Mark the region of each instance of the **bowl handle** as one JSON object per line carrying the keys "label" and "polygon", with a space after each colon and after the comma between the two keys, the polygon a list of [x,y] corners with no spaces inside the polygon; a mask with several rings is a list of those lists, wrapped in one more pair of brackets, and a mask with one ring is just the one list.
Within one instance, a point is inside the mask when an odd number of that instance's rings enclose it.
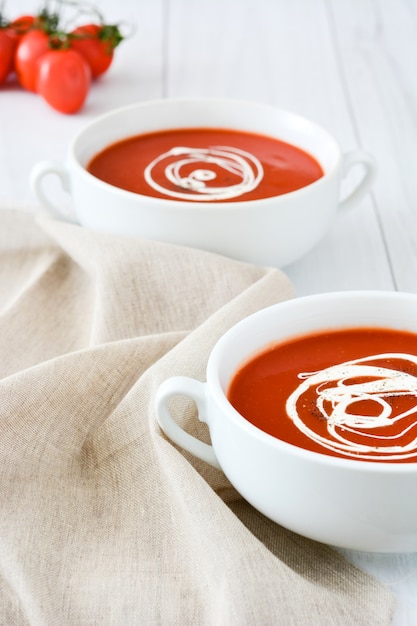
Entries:
{"label": "bowl handle", "polygon": [[342,175],[345,176],[351,168],[359,164],[363,165],[365,170],[363,177],[354,189],[349,193],[347,197],[342,200],[338,206],[342,209],[349,209],[355,204],[368,192],[374,181],[376,176],[376,165],[372,156],[366,152],[359,150],[355,150],[347,153],[343,155],[343,166]]}
{"label": "bowl handle", "polygon": [[206,388],[206,384],[198,381],[194,379],[182,376],[177,376],[165,380],[159,387],[155,396],[155,409],[159,425],[166,435],[176,444],[200,459],[219,469],[221,469],[212,446],[203,442],[182,429],[173,418],[168,407],[168,402],[173,396],[184,395],[190,397],[195,403],[197,407],[199,420],[206,423],[207,407]]}
{"label": "bowl handle", "polygon": [[36,196],[43,206],[50,212],[53,217],[72,223],[79,223],[73,211],[68,212],[61,207],[54,204],[47,196],[43,188],[43,180],[46,176],[51,174],[56,175],[59,179],[62,187],[67,193],[71,193],[70,176],[66,167],[57,163],[48,161],[42,161],[34,166],[31,172],[30,179],[32,188]]}

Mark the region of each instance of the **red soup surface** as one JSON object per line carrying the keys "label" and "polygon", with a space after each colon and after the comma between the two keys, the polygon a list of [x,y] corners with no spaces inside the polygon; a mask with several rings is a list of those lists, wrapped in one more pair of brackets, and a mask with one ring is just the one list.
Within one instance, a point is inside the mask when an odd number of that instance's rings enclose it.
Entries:
{"label": "red soup surface", "polygon": [[310,184],[323,176],[323,170],[317,161],[309,154],[294,146],[274,138],[258,134],[225,129],[191,128],[167,130],[134,136],[110,145],[92,158],[86,169],[93,175],[114,186],[147,196],[189,201],[225,202],[260,199],[285,194]]}
{"label": "red soup surface", "polygon": [[227,394],[231,403],[244,418],[260,429],[279,439],[299,447],[333,456],[370,461],[393,462],[417,462],[417,334],[387,329],[371,328],[358,328],[323,332],[303,336],[273,346],[253,358],[238,370],[231,382]]}

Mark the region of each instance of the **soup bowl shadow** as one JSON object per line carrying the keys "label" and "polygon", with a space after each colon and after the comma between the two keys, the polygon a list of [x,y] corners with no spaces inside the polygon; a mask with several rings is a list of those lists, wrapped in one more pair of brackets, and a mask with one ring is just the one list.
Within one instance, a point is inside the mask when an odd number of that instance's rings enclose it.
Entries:
{"label": "soup bowl shadow", "polygon": [[[417,461],[391,462],[384,460],[365,460],[348,457],[342,458],[295,446],[265,432],[248,421],[230,404],[227,394],[230,382],[243,363],[267,347],[312,332],[350,328],[384,328],[410,331],[417,335],[417,294],[372,291],[330,293],[304,297],[277,304],[257,312],[236,324],[219,339],[209,356],[205,382],[182,376],[173,376],[162,383],[155,394],[155,413],[161,429],[176,445],[224,472],[231,483],[249,503],[272,520],[297,533],[320,542],[348,549],[385,553],[417,551]],[[181,427],[181,415],[172,411],[171,399],[179,395],[189,397],[195,404],[199,420],[208,424],[211,443],[205,443]],[[414,431],[417,426],[417,403],[414,409]],[[417,439],[414,439],[414,455],[417,455]],[[413,389],[417,393],[417,375]]]}
{"label": "soup bowl shadow", "polygon": [[[164,99],[139,103],[116,109],[97,118],[82,129],[69,145],[66,163],[43,161],[35,166],[30,174],[32,187],[40,205],[58,219],[74,222],[91,229],[178,244],[206,250],[253,264],[283,267],[297,260],[317,245],[329,229],[339,210],[347,210],[354,205],[367,193],[375,178],[375,165],[372,156],[360,150],[343,153],[337,142],[325,129],[302,117],[266,104],[223,99]],[[112,144],[137,135],[183,128],[225,129],[259,134],[281,140],[303,150],[314,157],[324,171],[324,175],[313,183],[291,192],[264,199],[207,202],[154,197],[121,189],[92,175],[87,169],[92,158]],[[49,175],[57,176],[64,190],[70,194],[71,208],[67,213],[47,190],[46,179]],[[363,176],[346,198],[340,200],[340,180],[355,166],[363,168]]]}

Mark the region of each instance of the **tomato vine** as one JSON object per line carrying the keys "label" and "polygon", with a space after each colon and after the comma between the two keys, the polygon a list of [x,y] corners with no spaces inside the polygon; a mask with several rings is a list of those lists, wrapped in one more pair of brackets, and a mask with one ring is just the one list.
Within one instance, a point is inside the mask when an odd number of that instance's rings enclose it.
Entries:
{"label": "tomato vine", "polygon": [[[12,20],[7,20],[4,13],[4,0],[0,5],[0,84],[9,80],[11,76],[15,75],[20,86],[29,91],[38,92],[53,108],[66,113],[74,113],[83,106],[92,82],[107,71],[112,63],[115,49],[128,35],[121,33],[121,24],[109,24],[95,5],[78,0],[45,0],[43,6],[36,15],[21,15]],[[71,84],[70,71],[75,79]],[[79,92],[74,98],[74,90]]]}

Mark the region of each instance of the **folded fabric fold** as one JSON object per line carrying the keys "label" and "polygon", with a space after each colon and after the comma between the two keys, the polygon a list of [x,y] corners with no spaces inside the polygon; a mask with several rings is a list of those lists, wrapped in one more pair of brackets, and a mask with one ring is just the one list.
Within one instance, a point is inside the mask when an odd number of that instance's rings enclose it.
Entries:
{"label": "folded fabric fold", "polygon": [[[204,381],[207,356],[220,335],[238,320],[260,308],[295,296],[288,280],[281,270],[253,266],[198,250],[138,239],[101,234],[73,225],[10,211],[0,211],[0,574],[0,624],[129,625],[274,625],[303,624],[380,626],[392,622],[393,597],[385,587],[345,561],[335,550],[300,537],[266,519],[241,499],[221,472],[175,448],[160,432],[153,410],[153,396],[160,382],[172,374],[189,375]],[[179,424],[208,442],[207,428],[196,419],[194,406],[179,400],[173,409]]]}

